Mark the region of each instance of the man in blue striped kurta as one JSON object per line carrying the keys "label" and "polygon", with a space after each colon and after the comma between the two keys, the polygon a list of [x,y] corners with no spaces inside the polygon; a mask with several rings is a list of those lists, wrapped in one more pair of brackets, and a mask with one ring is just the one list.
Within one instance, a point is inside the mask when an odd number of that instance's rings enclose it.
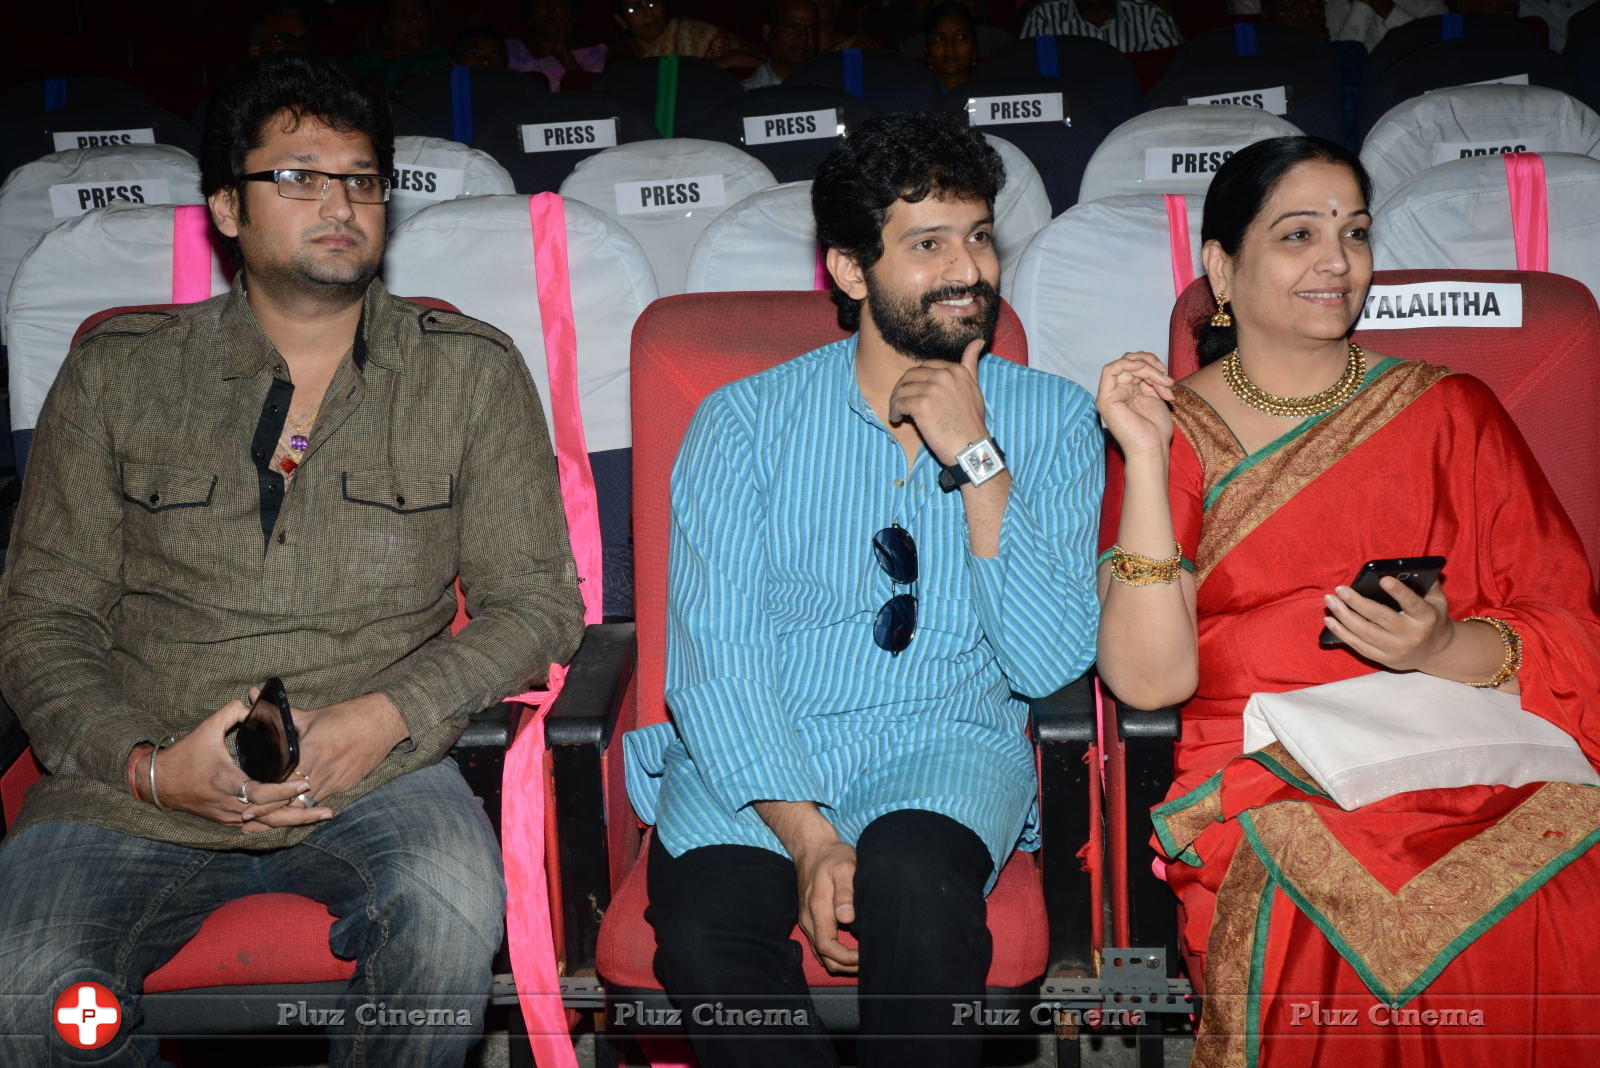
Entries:
{"label": "man in blue striped kurta", "polygon": [[[711,394],[696,413],[673,471],[667,698],[674,720],[628,736],[629,788],[637,811],[658,826],[648,868],[657,969],[705,1065],[834,1064],[832,1048],[815,1023],[791,930],[797,919],[825,966],[861,976],[862,1065],[976,1065],[979,1054],[972,1015],[955,1008],[982,998],[991,950],[983,898],[1014,848],[1032,848],[1036,775],[1021,695],[1045,696],[1080,675],[1092,661],[1097,617],[1092,546],[1102,484],[1102,436],[1088,396],[1073,383],[982,354],[999,313],[992,208],[1004,167],[980,134],[923,116],[894,116],[865,123],[819,168],[812,199],[843,326],[856,334]],[[838,940],[841,924],[855,932],[860,953]]]}

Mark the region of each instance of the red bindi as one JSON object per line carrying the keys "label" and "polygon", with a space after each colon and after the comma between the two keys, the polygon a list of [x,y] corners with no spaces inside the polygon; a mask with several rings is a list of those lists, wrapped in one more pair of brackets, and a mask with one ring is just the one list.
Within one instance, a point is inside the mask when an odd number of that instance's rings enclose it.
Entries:
{"label": "red bindi", "polygon": [[1337,218],[1338,214],[1337,209],[1332,209],[1332,217]]}

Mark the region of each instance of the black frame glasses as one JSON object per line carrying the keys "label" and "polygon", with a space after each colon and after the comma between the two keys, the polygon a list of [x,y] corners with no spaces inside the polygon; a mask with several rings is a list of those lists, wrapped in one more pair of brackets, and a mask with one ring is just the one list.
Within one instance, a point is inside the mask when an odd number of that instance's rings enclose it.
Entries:
{"label": "black frame glasses", "polygon": [[[896,656],[909,646],[917,626],[918,602],[916,592],[894,595],[878,609],[873,622],[874,644]],[[915,542],[907,531],[897,525],[892,525],[877,532],[871,541],[877,563],[896,586],[915,586],[918,578],[918,560]]]}
{"label": "black frame glasses", "polygon": [[[355,173],[341,174],[303,168],[280,168],[240,175],[237,180],[269,182],[275,184],[279,195],[287,199],[314,201],[325,200],[334,180],[342,182],[347,197],[351,203],[368,204],[386,203],[390,199],[392,179],[383,175],[367,173]],[[320,183],[302,180],[313,177],[322,179]]]}

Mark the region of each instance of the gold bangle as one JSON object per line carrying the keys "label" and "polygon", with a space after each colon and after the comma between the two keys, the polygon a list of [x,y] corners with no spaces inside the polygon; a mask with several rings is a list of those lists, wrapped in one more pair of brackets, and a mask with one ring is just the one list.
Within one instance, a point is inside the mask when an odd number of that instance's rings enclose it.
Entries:
{"label": "gold bangle", "polygon": [[1499,670],[1486,681],[1469,684],[1481,688],[1496,688],[1503,685],[1515,677],[1522,664],[1522,641],[1519,633],[1509,622],[1496,618],[1483,616],[1467,617],[1462,622],[1484,622],[1494,627],[1499,635],[1505,650],[1505,655]]}
{"label": "gold bangle", "polygon": [[1175,541],[1173,554],[1170,558],[1159,560],[1127,551],[1114,544],[1111,551],[1111,578],[1128,586],[1145,586],[1157,584],[1169,584],[1176,581],[1181,571],[1181,545]]}

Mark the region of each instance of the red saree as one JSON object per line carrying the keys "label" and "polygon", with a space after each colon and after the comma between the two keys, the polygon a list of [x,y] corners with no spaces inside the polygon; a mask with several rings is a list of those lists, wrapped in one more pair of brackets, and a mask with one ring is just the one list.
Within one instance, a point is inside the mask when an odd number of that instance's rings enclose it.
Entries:
{"label": "red saree", "polygon": [[[1452,616],[1489,615],[1508,620],[1523,635],[1522,703],[1574,735],[1592,762],[1600,758],[1600,613],[1582,546],[1510,419],[1482,382],[1429,365],[1387,359],[1370,370],[1362,392],[1330,415],[1311,419],[1248,457],[1209,404],[1187,389],[1177,389],[1170,495],[1178,540],[1193,549],[1199,620],[1199,689],[1183,710],[1175,785],[1152,815],[1180,908],[1183,947],[1207,994],[1194,1064],[1307,1065],[1358,1057],[1363,1068],[1378,1065],[1558,1065],[1600,1063],[1600,923],[1600,789],[1560,784],[1416,791],[1345,813],[1277,746],[1243,755],[1242,707],[1253,692],[1297,689],[1370,673],[1375,667],[1345,651],[1320,649],[1321,597],[1368,559],[1437,554],[1448,558],[1443,581]],[[1112,478],[1101,541],[1109,547],[1118,526],[1120,479]]]}

